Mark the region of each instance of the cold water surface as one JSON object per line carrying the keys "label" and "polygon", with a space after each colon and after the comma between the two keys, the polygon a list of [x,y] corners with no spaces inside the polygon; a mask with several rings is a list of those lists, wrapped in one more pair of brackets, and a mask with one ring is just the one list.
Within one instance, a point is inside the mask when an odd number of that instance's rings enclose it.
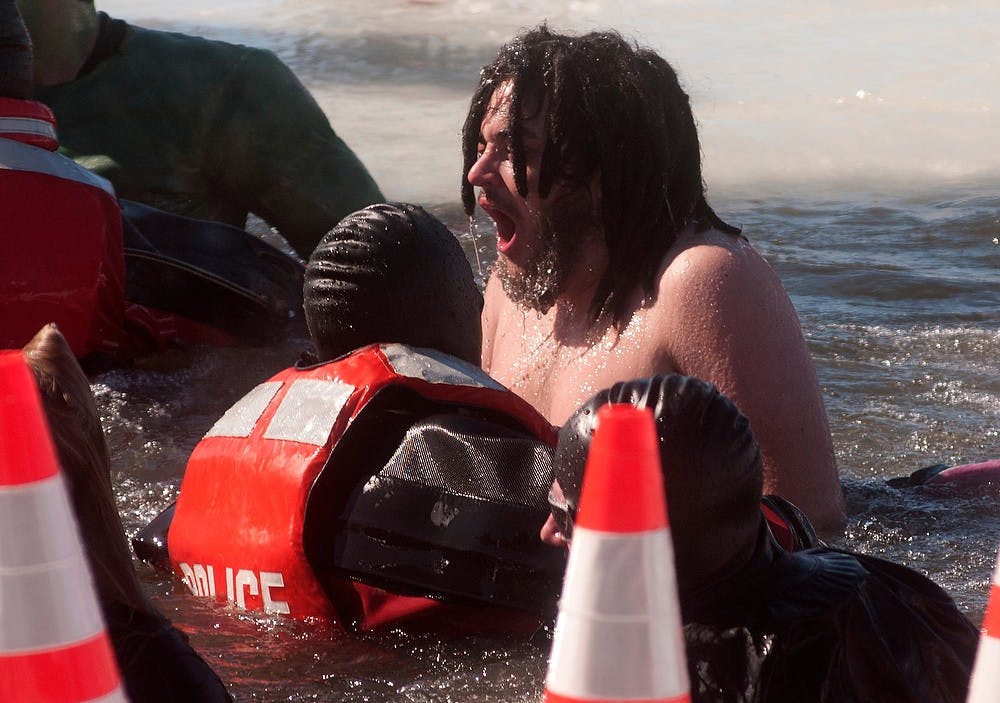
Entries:
{"label": "cold water surface", "polygon": [[[888,487],[884,480],[934,462],[956,464],[1000,456],[1000,388],[996,361],[1000,356],[1000,297],[995,278],[1000,249],[991,239],[1000,234],[1000,196],[975,192],[870,205],[827,200],[774,202],[722,201],[719,208],[764,252],[786,284],[799,311],[823,387],[848,502],[850,524],[840,544],[913,566],[945,587],[972,618],[980,620],[1000,533],[1000,487],[965,493]],[[547,648],[515,640],[437,638],[420,634],[348,635],[329,627],[254,618],[197,602],[179,586],[144,570],[145,581],[172,618],[185,627],[242,700],[436,700],[535,701],[543,681]],[[174,496],[188,451],[228,405],[257,382],[294,360],[305,340],[292,340],[270,349],[181,352],[147,362],[140,368],[103,374],[94,384],[112,445],[120,507],[131,533]],[[465,216],[455,208],[438,213],[457,230],[471,253],[471,241],[459,229]]]}
{"label": "cold water surface", "polygon": [[[738,225],[774,266],[794,300],[820,376],[848,502],[851,523],[839,544],[910,565],[943,585],[974,620],[980,620],[1000,535],[1000,488],[961,493],[887,487],[884,480],[929,464],[974,462],[1000,456],[1000,129],[1000,81],[995,80],[1000,8],[976,2],[919,5],[887,1],[796,7],[770,2],[725,3],[478,0],[379,1],[246,0],[210,3],[107,0],[98,7],[137,23],[269,47],[281,55],[314,92],[336,128],[370,167],[388,197],[424,203],[449,224],[475,261],[466,217],[457,204],[461,162],[458,135],[477,71],[515,31],[547,17],[555,28],[617,27],[671,58],[690,92],[701,129],[710,199],[722,218]],[[197,602],[175,583],[143,570],[146,586],[231,686],[238,700],[467,701],[535,701],[541,690],[548,648],[514,640],[483,638],[443,639],[408,632],[354,636],[326,626],[256,618]],[[131,534],[174,498],[189,451],[223,411],[253,385],[294,361],[306,340],[294,339],[271,348],[176,352],[93,379],[111,445],[118,502]],[[480,215],[478,252],[486,264],[495,258],[491,225]]]}

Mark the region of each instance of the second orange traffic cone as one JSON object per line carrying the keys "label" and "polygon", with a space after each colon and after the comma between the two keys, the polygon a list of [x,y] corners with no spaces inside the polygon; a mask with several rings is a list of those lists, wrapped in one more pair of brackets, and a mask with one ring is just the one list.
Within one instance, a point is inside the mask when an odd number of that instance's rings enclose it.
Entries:
{"label": "second orange traffic cone", "polygon": [[651,411],[627,405],[612,405],[601,408],[587,463],[555,632],[545,691],[545,703],[565,703],[640,700],[644,703],[680,703],[690,700],[685,651],[657,437]]}
{"label": "second orange traffic cone", "polygon": [[970,684],[968,703],[995,703],[1000,700],[1000,555],[998,555],[998,561],[993,574],[989,597],[982,625],[982,631]]}
{"label": "second orange traffic cone", "polygon": [[92,581],[45,419],[34,378],[20,351],[0,352],[0,701],[32,703],[125,703],[126,699],[94,591]]}

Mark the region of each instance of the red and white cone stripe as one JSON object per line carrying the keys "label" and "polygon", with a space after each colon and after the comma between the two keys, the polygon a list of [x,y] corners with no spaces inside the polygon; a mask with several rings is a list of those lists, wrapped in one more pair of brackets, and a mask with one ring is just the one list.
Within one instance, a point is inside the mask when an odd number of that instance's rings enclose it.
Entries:
{"label": "red and white cone stripe", "polygon": [[588,460],[559,611],[545,691],[546,703],[613,701],[676,703],[689,700],[689,686],[674,567],[673,548],[667,520],[657,441],[651,413],[628,405],[602,407]]}
{"label": "red and white cone stripe", "polygon": [[0,357],[0,555],[0,701],[28,701],[35,703],[126,702],[112,651],[98,607],[89,570],[45,421],[34,380],[20,352],[1,352]]}
{"label": "red and white cone stripe", "polygon": [[990,593],[982,625],[982,631],[970,685],[967,703],[995,703],[1000,700],[1000,555],[997,562],[990,589]]}

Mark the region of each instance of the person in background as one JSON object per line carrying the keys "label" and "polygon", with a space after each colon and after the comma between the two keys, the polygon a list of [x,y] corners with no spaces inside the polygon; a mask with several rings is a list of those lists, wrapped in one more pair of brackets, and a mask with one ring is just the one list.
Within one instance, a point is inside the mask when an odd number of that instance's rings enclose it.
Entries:
{"label": "person in background", "polygon": [[90,370],[120,363],[176,345],[256,343],[274,341],[301,320],[302,264],[296,259],[244,231],[222,223],[188,218],[118,198],[111,183],[60,153],[55,119],[49,107],[33,99],[32,44],[14,0],[0,0],[0,211],[3,217],[4,256],[0,257],[0,347],[21,347],[45,324],[55,321],[74,352]]}
{"label": "person in background", "polygon": [[780,703],[787,701],[837,703],[872,701],[963,703],[979,634],[944,591],[918,572],[883,560],[822,545],[790,553],[777,545],[761,511],[763,472],[761,453],[749,422],[732,401],[707,382],[676,374],[618,383],[585,402],[560,430],[553,466],[552,516],[542,534],[548,540],[558,530],[571,545],[573,517],[579,500],[586,459],[599,408],[607,403],[625,403],[652,410],[658,437],[693,701]]}
{"label": "person in background", "polygon": [[249,211],[277,229],[301,257],[307,257],[321,237],[345,215],[384,198],[363,164],[331,127],[320,107],[292,72],[270,51],[128,25],[96,10],[91,0],[17,0],[35,46],[35,98],[52,108],[58,123],[63,153],[112,182],[119,196],[192,218],[219,221],[244,229]]}
{"label": "person in background", "polygon": [[120,517],[115,507],[111,483],[109,453],[89,383],[64,338],[54,325],[45,326],[24,348],[24,354],[38,384],[43,405],[93,577],[98,598],[129,700],[133,703],[175,703],[180,700],[195,703],[231,703],[232,699],[218,676],[188,643],[187,637],[161,615],[142,590],[135,573]]}
{"label": "person in background", "polygon": [[44,324],[54,320],[63,326],[67,337],[79,357],[98,352],[116,355],[126,344],[124,301],[126,278],[123,253],[121,213],[111,184],[55,152],[58,145],[53,116],[46,106],[32,99],[32,46],[14,0],[0,0],[0,205],[2,252],[0,259],[0,347],[21,347]]}
{"label": "person in background", "polygon": [[514,38],[482,72],[463,130],[464,177],[461,196],[468,215],[479,205],[496,223],[498,256],[484,294],[482,368],[538,408],[550,422],[561,425],[586,397],[614,382],[674,371],[710,380],[731,397],[752,422],[763,454],[765,489],[797,504],[821,530],[841,530],[845,520],[844,502],[819,383],[793,304],[772,269],[736,228],[722,221],[708,204],[702,179],[699,139],[688,98],[671,66],[654,51],[635,47],[611,31],[568,37],[541,26]]}

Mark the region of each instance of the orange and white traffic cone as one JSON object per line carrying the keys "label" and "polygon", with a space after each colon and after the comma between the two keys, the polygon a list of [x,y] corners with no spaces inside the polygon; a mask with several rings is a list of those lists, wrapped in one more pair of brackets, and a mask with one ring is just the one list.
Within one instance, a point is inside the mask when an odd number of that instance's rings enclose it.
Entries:
{"label": "orange and white traffic cone", "polygon": [[100,612],[67,492],[62,480],[34,378],[20,351],[0,352],[0,701],[35,703],[122,703],[126,701],[113,653]]}
{"label": "orange and white traffic cone", "polygon": [[667,517],[657,437],[651,411],[627,405],[612,405],[601,408],[588,458],[559,609],[545,689],[545,703],[624,701],[675,703],[691,701],[674,565],[673,548]]}
{"label": "orange and white traffic cone", "polygon": [[994,572],[988,601],[982,625],[982,631],[970,684],[968,703],[996,703],[1000,698],[1000,555],[998,555],[998,562]]}

